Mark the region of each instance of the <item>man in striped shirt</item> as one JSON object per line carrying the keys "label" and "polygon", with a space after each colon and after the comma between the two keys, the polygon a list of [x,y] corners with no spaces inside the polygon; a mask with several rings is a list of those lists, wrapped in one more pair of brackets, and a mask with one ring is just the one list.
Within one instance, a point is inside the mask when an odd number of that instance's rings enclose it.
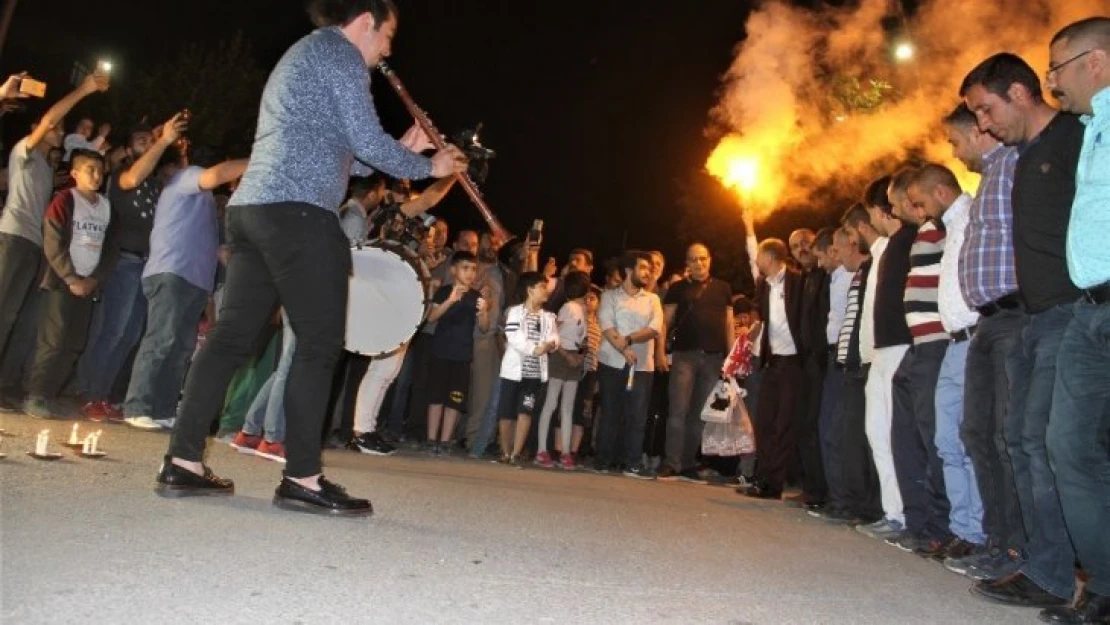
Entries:
{"label": "man in striped shirt", "polygon": [[[827,432],[826,474],[829,494],[828,504],[824,510],[809,513],[834,523],[870,523],[882,518],[882,509],[879,499],[878,480],[865,434],[865,389],[868,367],[861,362],[859,344],[862,305],[871,261],[866,245],[858,234],[843,226],[834,233],[835,254],[850,277],[850,282],[842,322],[837,335],[834,371],[839,372],[840,391],[826,426]],[[861,204],[855,204],[845,216],[846,223],[849,216],[866,221],[867,213]]]}
{"label": "man in striped shirt", "polygon": [[898,218],[917,229],[909,251],[909,266],[902,301],[906,324],[912,341],[892,379],[893,402],[891,434],[895,468],[906,521],[906,531],[896,543],[899,548],[929,557],[942,556],[952,536],[948,528],[949,505],[944,487],[942,466],[935,446],[935,414],[934,391],[949,337],[944,333],[938,310],[938,286],[945,234],[943,224],[927,215],[909,200],[909,189],[919,176],[927,175],[923,169],[906,169],[895,174],[888,191],[888,197]]}

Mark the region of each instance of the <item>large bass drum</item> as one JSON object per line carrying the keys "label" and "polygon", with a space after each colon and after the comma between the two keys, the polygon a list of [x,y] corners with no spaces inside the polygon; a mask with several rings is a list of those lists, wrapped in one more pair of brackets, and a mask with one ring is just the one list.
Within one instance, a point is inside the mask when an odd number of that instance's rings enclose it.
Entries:
{"label": "large bass drum", "polygon": [[390,354],[409,342],[427,315],[430,299],[429,289],[430,275],[426,267],[416,254],[401,244],[387,241],[378,241],[352,251],[353,272],[349,282],[349,290],[346,331],[346,350],[369,356],[378,356]]}

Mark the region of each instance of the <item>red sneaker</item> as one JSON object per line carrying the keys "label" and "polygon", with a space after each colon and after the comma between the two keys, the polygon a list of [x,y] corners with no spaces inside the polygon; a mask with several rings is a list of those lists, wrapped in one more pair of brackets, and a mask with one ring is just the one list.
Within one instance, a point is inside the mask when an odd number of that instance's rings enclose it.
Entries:
{"label": "red sneaker", "polygon": [[102,402],[96,401],[91,401],[84,404],[81,410],[83,417],[88,420],[99,423],[104,421],[106,419],[107,415],[103,407]]}
{"label": "red sneaker", "polygon": [[107,401],[101,401],[100,403],[106,417],[106,420],[111,423],[124,423],[124,415],[121,409],[118,408]]}
{"label": "red sneaker", "polygon": [[560,464],[562,469],[567,470],[576,470],[576,464],[572,453],[562,453],[560,459]]}
{"label": "red sneaker", "polygon": [[286,463],[284,447],[282,443],[276,442],[271,442],[263,440],[258,446],[254,453],[258,456],[281,463]]}
{"label": "red sneaker", "polygon": [[541,451],[536,454],[534,462],[535,464],[544,468],[550,468],[554,466],[554,464],[549,452],[545,451]]}
{"label": "red sneaker", "polygon": [[229,445],[241,453],[250,454],[255,454],[257,449],[263,441],[263,437],[248,435],[241,430],[232,441]]}

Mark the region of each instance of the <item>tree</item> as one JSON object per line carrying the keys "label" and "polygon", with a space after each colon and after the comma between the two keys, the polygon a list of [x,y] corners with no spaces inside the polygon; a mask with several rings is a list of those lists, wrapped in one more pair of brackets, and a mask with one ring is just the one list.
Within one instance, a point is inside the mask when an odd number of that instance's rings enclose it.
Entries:
{"label": "tree", "polygon": [[137,76],[123,89],[110,91],[110,118],[116,120],[124,132],[132,124],[145,119],[153,126],[160,123],[187,107],[192,115],[189,136],[193,142],[222,148],[238,155],[248,152],[253,141],[260,99],[267,73],[259,67],[249,43],[240,33],[213,45],[194,43],[187,44],[165,61],[155,62],[139,71]]}

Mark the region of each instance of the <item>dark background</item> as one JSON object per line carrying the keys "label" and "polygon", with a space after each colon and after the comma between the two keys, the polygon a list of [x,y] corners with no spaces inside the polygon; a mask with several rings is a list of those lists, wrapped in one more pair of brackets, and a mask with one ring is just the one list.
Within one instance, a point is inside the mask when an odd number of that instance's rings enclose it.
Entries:
{"label": "dark background", "polygon": [[[681,266],[683,245],[713,224],[718,266],[746,267],[738,215],[706,215],[705,210],[732,212],[732,200],[701,170],[715,139],[705,135],[708,113],[715,101],[720,79],[742,37],[750,3],[740,0],[657,1],[611,0],[563,3],[492,0],[400,0],[400,25],[391,62],[417,101],[447,135],[484,121],[483,143],[499,152],[484,190],[492,208],[511,231],[524,234],[534,217],[546,220],[547,250],[563,259],[571,247],[592,247],[600,260],[617,253],[623,246],[664,250],[672,269]],[[301,0],[194,0],[187,2],[20,0],[3,55],[3,72],[26,69],[49,82],[48,103],[70,90],[69,77],[75,60],[91,66],[102,56],[114,61],[112,92],[90,98],[77,110],[115,123],[114,143],[122,142],[124,130],[140,109],[159,122],[170,111],[196,102],[161,103],[171,86],[135,103],[143,74],[167,73],[192,42],[194,52],[211,50],[240,33],[254,60],[231,79],[250,89],[252,70],[263,79],[287,47],[311,29]],[[388,129],[399,135],[412,122],[384,80],[374,78],[375,101]],[[456,229],[483,224],[463,193],[456,189],[437,211]],[[791,227],[830,218],[833,210],[791,211],[772,218],[761,235],[785,236]],[[15,143],[43,107],[3,119],[5,146]],[[254,124],[239,123],[242,141],[226,140],[234,151],[248,145]],[[196,116],[194,129],[221,121],[223,110]],[[243,106],[254,117],[258,95],[252,92]],[[731,269],[728,275],[742,287],[749,281]]]}

